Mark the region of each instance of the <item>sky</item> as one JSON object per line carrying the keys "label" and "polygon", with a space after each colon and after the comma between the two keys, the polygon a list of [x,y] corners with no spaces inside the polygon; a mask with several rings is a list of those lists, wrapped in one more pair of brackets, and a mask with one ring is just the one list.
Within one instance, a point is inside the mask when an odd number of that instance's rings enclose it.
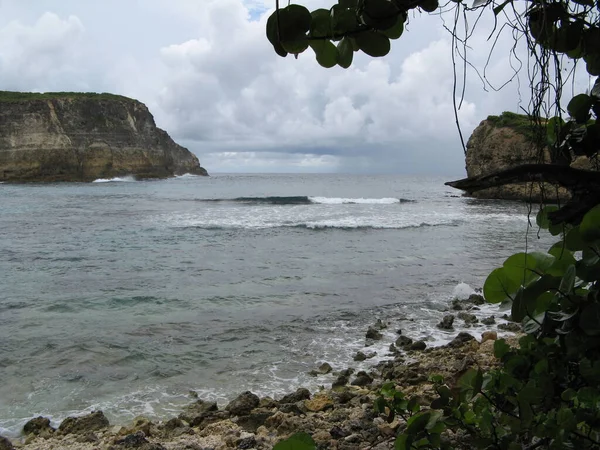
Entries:
{"label": "sky", "polygon": [[[151,109],[158,126],[166,130],[175,141],[194,152],[209,172],[291,172],[436,174],[461,176],[464,172],[464,153],[454,119],[451,37],[442,25],[452,17],[412,13],[404,35],[392,44],[392,51],[383,59],[356,54],[350,69],[320,67],[310,48],[297,59],[277,57],[265,35],[265,23],[275,4],[272,0],[0,0],[0,90],[37,91],[87,91],[116,93],[139,99]],[[519,89],[523,89],[515,79],[499,92],[484,87],[474,71],[469,72],[459,116],[465,140],[483,118],[506,111],[519,111]],[[512,77],[508,53],[513,40],[502,38],[498,44],[486,72],[491,83],[499,86]],[[469,60],[482,71],[491,47],[488,37],[494,15],[489,12],[470,40]],[[309,9],[332,5],[335,0],[302,0]]]}

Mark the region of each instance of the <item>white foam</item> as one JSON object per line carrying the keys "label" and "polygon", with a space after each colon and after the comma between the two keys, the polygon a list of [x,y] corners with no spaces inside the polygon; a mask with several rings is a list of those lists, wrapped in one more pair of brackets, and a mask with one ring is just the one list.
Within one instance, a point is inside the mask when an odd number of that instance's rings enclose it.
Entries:
{"label": "white foam", "polygon": [[466,283],[462,282],[455,286],[455,287],[452,294],[452,299],[466,300],[470,297],[469,296],[475,293],[475,290],[469,285]]}
{"label": "white foam", "polygon": [[179,175],[175,175],[174,179],[183,179],[194,178],[198,178],[201,176],[189,173],[184,173],[186,174]]}
{"label": "white foam", "polygon": [[94,183],[98,183],[119,182],[134,182],[137,180],[132,176],[125,176],[123,177],[117,177],[109,179],[97,179],[92,182]]}
{"label": "white foam", "polygon": [[309,200],[314,203],[321,204],[389,204],[400,203],[400,199],[396,198],[340,198],[318,197],[309,197]]}

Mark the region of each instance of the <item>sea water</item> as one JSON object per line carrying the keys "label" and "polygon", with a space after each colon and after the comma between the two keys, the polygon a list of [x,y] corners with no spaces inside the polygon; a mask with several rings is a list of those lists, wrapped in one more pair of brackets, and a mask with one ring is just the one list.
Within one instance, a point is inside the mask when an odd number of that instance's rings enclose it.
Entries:
{"label": "sea water", "polygon": [[[188,392],[223,403],[244,389],[276,398],[302,385],[313,389],[332,382],[330,377],[313,378],[307,373],[326,360],[336,369],[364,368],[385,356],[397,330],[435,346],[451,340],[461,328],[459,321],[453,333],[435,328],[453,296],[465,297],[482,285],[487,274],[513,252],[536,248],[545,249],[551,241],[529,227],[527,206],[519,203],[462,198],[439,177],[332,175],[268,175],[185,176],[167,180],[135,182],[131,177],[89,183],[37,184],[2,184],[0,192],[0,434],[15,435],[26,420],[41,413],[57,422],[69,415],[101,408],[113,422],[123,422],[141,414],[156,418],[172,416],[191,400]],[[364,350],[366,328],[380,318],[390,323],[383,340],[367,350],[378,352],[375,359],[356,364],[352,359],[357,350]],[[503,314],[487,305],[480,314]],[[470,328],[476,336],[485,328]]]}

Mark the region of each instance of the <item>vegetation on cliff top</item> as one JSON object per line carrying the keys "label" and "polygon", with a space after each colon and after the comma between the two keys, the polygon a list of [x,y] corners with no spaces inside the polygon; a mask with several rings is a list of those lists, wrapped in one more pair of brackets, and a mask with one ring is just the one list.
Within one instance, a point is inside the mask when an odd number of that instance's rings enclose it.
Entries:
{"label": "vegetation on cliff top", "polygon": [[532,119],[526,115],[505,111],[500,116],[493,115],[487,116],[487,122],[498,128],[506,127],[516,131],[523,135],[532,141],[535,141],[537,137],[537,130],[536,123],[532,121]]}
{"label": "vegetation on cliff top", "polygon": [[0,102],[17,102],[39,100],[67,99],[72,100],[108,100],[132,102],[138,102],[134,99],[119,95],[107,93],[83,92],[47,92],[43,93],[8,91],[0,91]]}

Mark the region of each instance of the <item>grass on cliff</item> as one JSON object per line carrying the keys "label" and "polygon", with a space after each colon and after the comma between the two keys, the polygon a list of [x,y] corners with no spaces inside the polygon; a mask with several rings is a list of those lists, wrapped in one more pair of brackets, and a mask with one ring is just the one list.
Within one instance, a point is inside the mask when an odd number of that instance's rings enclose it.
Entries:
{"label": "grass on cliff", "polygon": [[119,95],[107,93],[81,92],[49,92],[43,93],[27,92],[5,91],[0,91],[0,102],[14,102],[38,100],[66,99],[81,100],[107,100],[134,101],[133,99]]}
{"label": "grass on cliff", "polygon": [[537,128],[538,126],[531,118],[525,115],[505,111],[499,116],[493,116],[495,115],[488,116],[487,121],[498,128],[506,127],[514,130],[525,136],[532,141],[536,141],[538,134]]}

